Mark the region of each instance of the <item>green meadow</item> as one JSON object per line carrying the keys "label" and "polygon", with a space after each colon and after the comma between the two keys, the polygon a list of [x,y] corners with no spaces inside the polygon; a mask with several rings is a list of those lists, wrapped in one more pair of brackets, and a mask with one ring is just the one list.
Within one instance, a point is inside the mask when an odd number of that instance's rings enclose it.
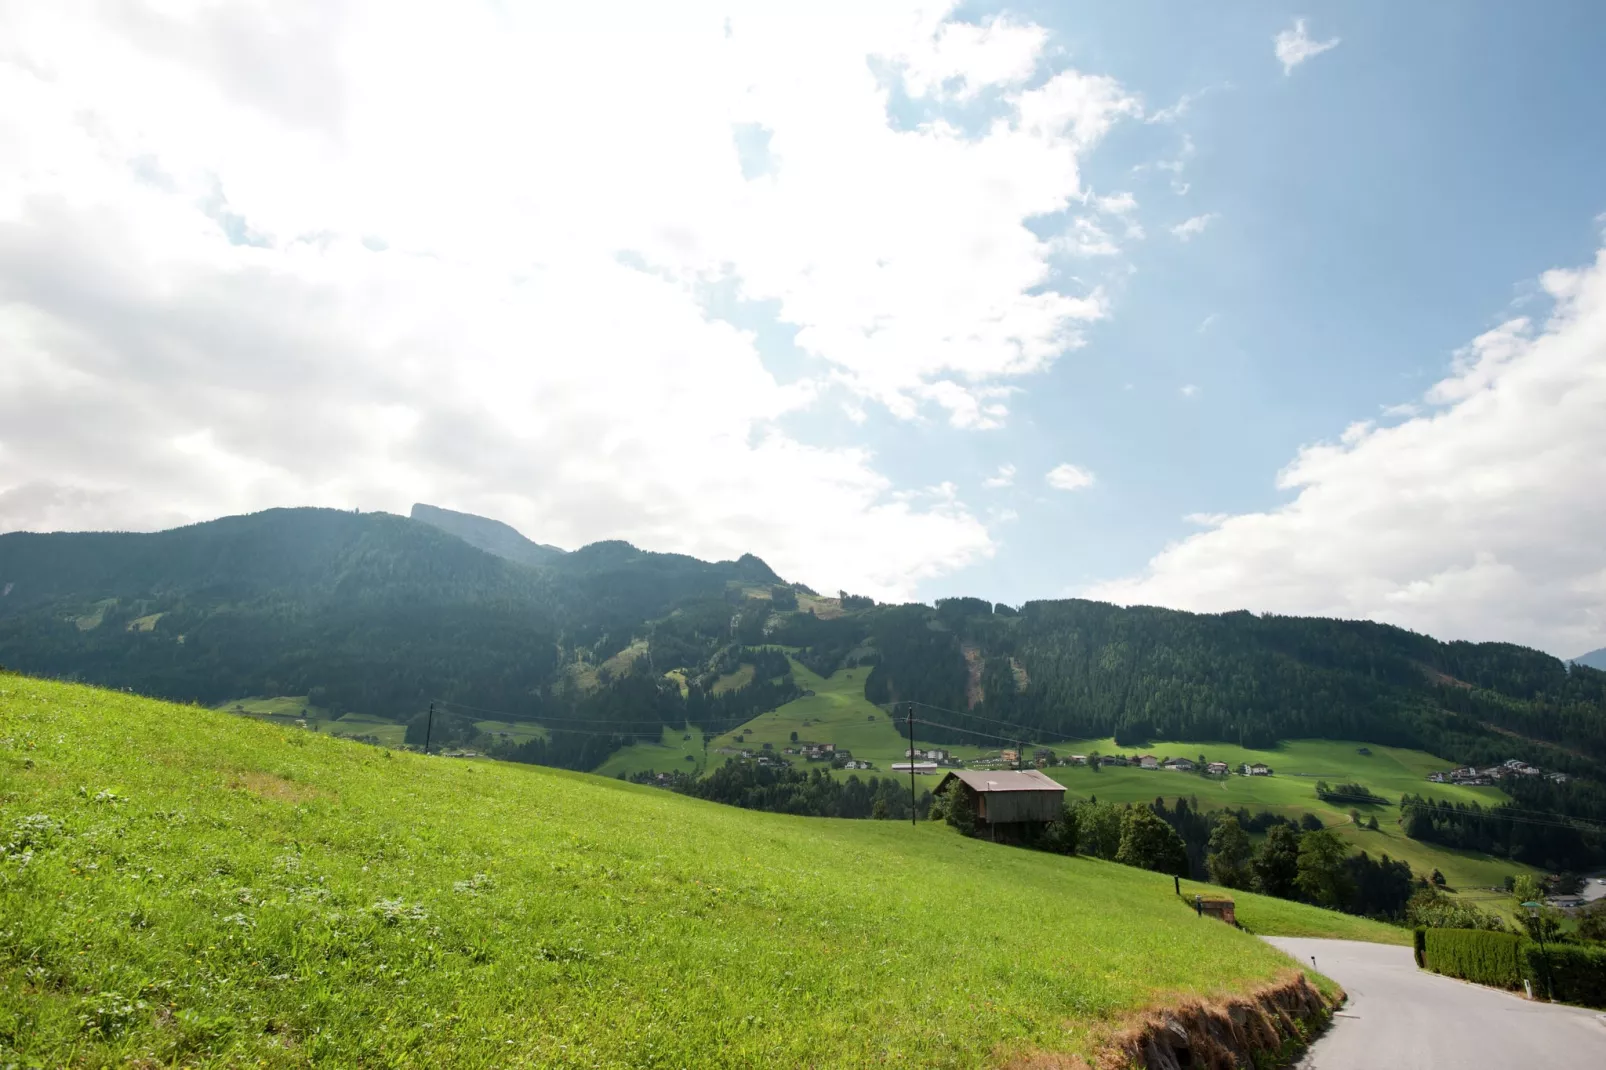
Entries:
{"label": "green meadow", "polygon": [[[1263,763],[1275,770],[1272,777],[1217,776],[1123,767],[1101,769],[1060,765],[1048,770],[1075,797],[1134,803],[1179,797],[1196,799],[1204,809],[1245,807],[1253,812],[1267,810],[1295,818],[1311,812],[1358,849],[1408,862],[1419,875],[1441,871],[1453,889],[1477,893],[1502,883],[1506,875],[1538,872],[1532,867],[1487,855],[1426,844],[1406,837],[1399,825],[1398,799],[1405,793],[1425,794],[1445,801],[1496,805],[1509,799],[1496,787],[1473,788],[1428,783],[1426,776],[1454,764],[1421,751],[1344,741],[1293,740],[1265,750],[1226,743],[1155,741],[1140,747],[1118,747],[1107,738],[1044,743],[1058,754],[1149,754],[1228,762],[1235,772],[1245,763]],[[666,728],[661,741],[639,743],[615,753],[596,772],[609,776],[651,771],[703,772],[743,749],[759,751],[766,742],[777,754],[797,741],[830,742],[874,763],[871,771],[833,770],[834,777],[889,775],[891,763],[903,761],[909,743],[901,725],[863,696],[868,668],[843,669],[824,679],[793,659],[793,676],[809,694],[711,740],[705,759],[700,733],[693,727],[690,742]],[[1316,781],[1361,783],[1390,802],[1387,806],[1322,801],[1316,797]],[[997,754],[998,746],[942,746],[965,760]],[[1375,832],[1352,824],[1349,809],[1379,818]],[[921,786],[935,786],[937,776],[919,778]],[[918,735],[917,747],[936,745]],[[796,757],[798,769],[812,765]]]}
{"label": "green meadow", "polygon": [[[371,714],[348,713],[336,718],[329,711],[309,704],[305,695],[246,698],[224,703],[217,708],[290,727],[304,720],[309,729],[347,737],[370,737],[386,747],[401,747],[405,741],[406,725],[391,719]],[[547,730],[538,724],[527,722],[484,720],[474,723],[477,729],[512,744],[522,743],[534,738],[546,738]]]}
{"label": "green meadow", "polygon": [[[1267,810],[1293,817],[1311,812],[1357,849],[1407,862],[1422,876],[1439,869],[1453,888],[1477,891],[1502,884],[1504,876],[1538,872],[1531,867],[1505,859],[1423,843],[1406,837],[1399,823],[1398,801],[1402,794],[1415,793],[1450,801],[1492,806],[1509,800],[1498,788],[1432,784],[1424,778],[1431,772],[1447,769],[1452,764],[1419,751],[1341,741],[1291,740],[1271,749],[1249,749],[1230,744],[1154,742],[1139,748],[1118,748],[1106,738],[1055,749],[1062,753],[1147,754],[1228,761],[1235,771],[1246,762],[1267,764],[1275,775],[1263,777],[1211,777],[1198,774],[1134,768],[1055,767],[1051,772],[1070,794],[1115,802],[1146,802],[1159,797],[1196,799],[1203,809],[1245,807],[1252,812]],[[1388,800],[1388,805],[1370,805],[1347,801],[1324,802],[1315,795],[1319,779],[1334,785],[1356,781]],[[1348,815],[1351,808],[1379,820],[1376,832],[1354,825]]]}
{"label": "green meadow", "polygon": [[[864,682],[870,671],[868,667],[839,670],[826,679],[795,660],[791,662],[794,679],[806,691],[814,692],[757,717],[710,742],[711,754],[719,748],[759,750],[766,741],[778,752],[791,745],[791,733],[796,732],[798,742],[828,742],[850,750],[855,758],[871,760],[876,767],[866,775],[890,775],[890,764],[904,761],[909,743],[902,724],[864,698]],[[954,754],[972,759],[990,752],[984,747],[941,745]],[[917,730],[916,743],[922,749],[936,745],[920,737]],[[842,778],[849,773],[839,770],[834,774]]]}
{"label": "green meadow", "polygon": [[[964,839],[944,825],[810,819],[738,810],[600,777],[515,764],[466,762],[375,748],[302,729],[69,684],[0,675],[0,1065],[516,1067],[993,1066],[1041,1053],[1089,1054],[1108,1030],[1136,1011],[1184,996],[1246,992],[1292,967],[1291,961],[1253,936],[1194,915],[1163,876],[1093,860],[1049,855]],[[1249,929],[1399,941],[1401,930],[1294,904],[1239,895]]]}

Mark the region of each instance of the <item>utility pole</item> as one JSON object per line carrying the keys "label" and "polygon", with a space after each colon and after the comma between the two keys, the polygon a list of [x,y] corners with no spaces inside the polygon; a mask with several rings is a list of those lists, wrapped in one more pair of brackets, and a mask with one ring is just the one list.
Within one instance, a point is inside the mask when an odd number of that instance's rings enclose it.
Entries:
{"label": "utility pole", "polygon": [[917,826],[918,819],[915,796],[915,771],[914,766],[915,746],[914,723],[913,714],[915,705],[911,702],[906,705],[906,716],[909,740],[909,755],[908,759],[910,778],[911,804],[911,820],[912,826]]}
{"label": "utility pole", "polygon": [[433,718],[434,702],[431,702],[429,707],[426,728],[426,740],[424,752],[427,756],[429,752],[430,740],[432,733],[432,724]]}

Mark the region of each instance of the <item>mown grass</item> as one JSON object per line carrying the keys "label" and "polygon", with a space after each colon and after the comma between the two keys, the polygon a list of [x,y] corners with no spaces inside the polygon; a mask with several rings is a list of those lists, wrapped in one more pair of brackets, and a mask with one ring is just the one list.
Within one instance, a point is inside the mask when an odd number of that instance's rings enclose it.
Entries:
{"label": "mown grass", "polygon": [[[1105,1026],[1133,1010],[1181,995],[1244,992],[1288,967],[1289,960],[1254,937],[1192,914],[1159,874],[965,840],[944,826],[796,818],[738,810],[602,778],[510,764],[461,762],[377,749],[300,730],[73,685],[1,676],[0,690],[0,1065],[499,1066],[982,1066],[1024,1051],[1087,1052]],[[1355,935],[1366,923],[1293,904],[1275,904],[1258,922],[1266,930]]]}

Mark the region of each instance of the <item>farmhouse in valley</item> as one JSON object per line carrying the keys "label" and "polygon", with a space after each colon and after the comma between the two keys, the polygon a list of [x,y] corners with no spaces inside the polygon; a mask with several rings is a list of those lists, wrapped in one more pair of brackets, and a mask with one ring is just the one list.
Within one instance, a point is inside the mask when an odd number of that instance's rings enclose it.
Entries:
{"label": "farmhouse in valley", "polygon": [[1244,763],[1242,767],[1242,773],[1246,776],[1267,776],[1271,774],[1271,770],[1265,765],[1261,763]]}
{"label": "farmhouse in valley", "polygon": [[1065,788],[1036,769],[1021,771],[950,771],[933,791],[935,795],[958,790],[969,797],[977,815],[978,827],[986,838],[1011,843],[1039,830],[1063,815]]}

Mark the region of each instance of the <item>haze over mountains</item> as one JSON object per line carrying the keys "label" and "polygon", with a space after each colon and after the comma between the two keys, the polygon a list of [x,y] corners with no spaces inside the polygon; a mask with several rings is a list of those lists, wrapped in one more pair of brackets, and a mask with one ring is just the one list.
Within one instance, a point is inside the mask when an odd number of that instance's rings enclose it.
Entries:
{"label": "haze over mountains", "polygon": [[1606,671],[1606,648],[1601,648],[1572,659],[1574,663]]}
{"label": "haze over mountains", "polygon": [[566,552],[557,547],[533,542],[509,525],[497,520],[416,502],[410,512],[411,518],[431,525],[456,536],[476,547],[519,564],[538,566],[548,563]]}
{"label": "haze over mountains", "polygon": [[738,690],[714,693],[717,679],[777,643],[824,676],[848,665],[870,666],[865,695],[875,703],[916,700],[951,712],[956,733],[968,715],[998,718],[1058,736],[1241,740],[1255,746],[1306,736],[1411,745],[1465,761],[1516,755],[1583,774],[1606,762],[1606,673],[1508,644],[1449,643],[1371,622],[1126,608],[1081,600],[1037,601],[1015,608],[966,597],[897,607],[850,596],[826,597],[785,581],[755,556],[713,563],[606,541],[568,552],[535,543],[498,522],[419,504],[413,518],[318,509],[277,509],[155,533],[7,534],[0,544],[0,665],[174,698],[218,703],[253,695],[309,695],[329,709],[407,720],[437,698],[503,711],[570,730],[594,724],[584,738],[557,732],[540,759],[584,769],[638,736],[656,738],[661,725],[742,721],[791,697],[784,666]]}

